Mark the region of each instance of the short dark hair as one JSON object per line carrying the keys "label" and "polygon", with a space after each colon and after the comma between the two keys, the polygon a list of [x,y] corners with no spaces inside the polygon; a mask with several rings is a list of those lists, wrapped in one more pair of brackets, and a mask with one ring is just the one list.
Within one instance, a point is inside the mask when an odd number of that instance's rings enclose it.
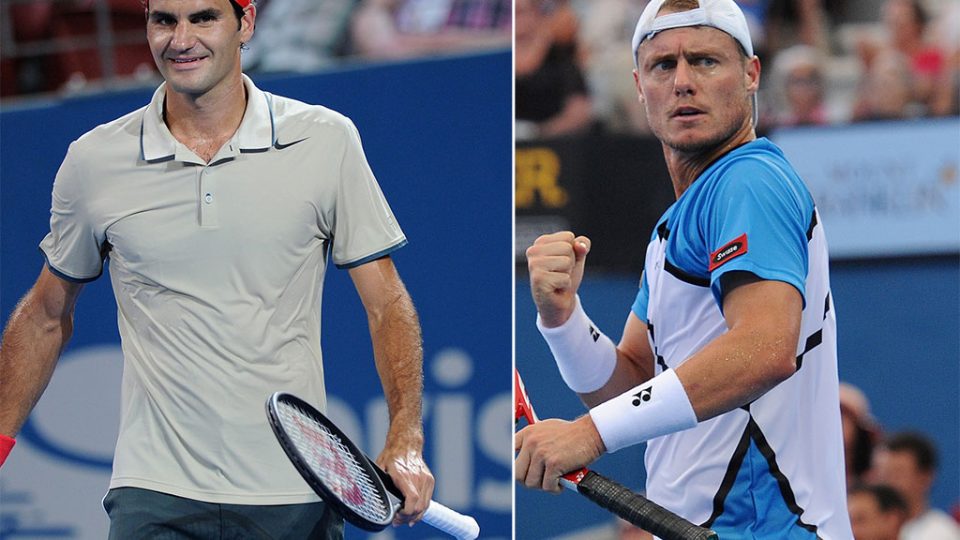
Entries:
{"label": "short dark hair", "polygon": [[917,466],[921,471],[928,472],[934,471],[938,465],[938,457],[936,447],[930,438],[918,432],[903,432],[894,435],[887,439],[883,445],[887,450],[894,452],[905,452],[909,453],[913,456]]}
{"label": "short dark hair", "polygon": [[906,515],[908,511],[907,503],[900,493],[890,486],[883,484],[869,484],[859,483],[851,487],[848,491],[848,496],[860,494],[867,494],[872,496],[883,513],[887,513],[891,511],[900,511]]}
{"label": "short dark hair", "polygon": [[[244,9],[240,5],[235,2],[231,1],[231,5],[236,16],[239,22],[242,18],[244,13]],[[250,3],[253,4],[253,2]]]}
{"label": "short dark hair", "polygon": [[874,448],[877,438],[876,433],[858,424],[855,427],[855,436],[851,452],[851,456],[853,471],[858,477],[866,473],[871,467]]}
{"label": "short dark hair", "polygon": [[[238,24],[242,18],[244,13],[244,9],[238,4],[232,0],[230,2],[233,9],[234,13],[238,20]],[[141,0],[142,5],[143,5],[145,10],[149,10],[149,0]],[[251,0],[251,5],[255,5],[257,1]]]}
{"label": "short dark hair", "polygon": [[913,14],[914,20],[918,23],[921,28],[925,28],[929,21],[929,16],[921,2],[917,0],[910,0],[909,3]]}

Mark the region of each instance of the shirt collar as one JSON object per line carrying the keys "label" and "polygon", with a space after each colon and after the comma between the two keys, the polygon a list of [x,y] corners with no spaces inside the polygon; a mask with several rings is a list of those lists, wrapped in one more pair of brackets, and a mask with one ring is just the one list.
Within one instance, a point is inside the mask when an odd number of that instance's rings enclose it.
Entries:
{"label": "shirt collar", "polygon": [[[247,106],[241,123],[231,140],[236,151],[262,151],[274,145],[276,139],[271,95],[258,89],[248,76],[241,74],[247,93]],[[173,136],[163,120],[164,102],[166,83],[162,83],[156,90],[142,117],[140,139],[141,159],[151,162],[175,159],[178,146],[182,146]]]}

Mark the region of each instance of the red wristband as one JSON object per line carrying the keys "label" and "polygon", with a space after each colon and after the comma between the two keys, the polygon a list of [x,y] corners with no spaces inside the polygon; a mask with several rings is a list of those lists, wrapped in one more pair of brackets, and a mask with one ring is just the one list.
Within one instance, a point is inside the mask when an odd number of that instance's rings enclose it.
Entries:
{"label": "red wristband", "polygon": [[14,438],[1,434],[0,435],[0,467],[3,464],[16,442]]}

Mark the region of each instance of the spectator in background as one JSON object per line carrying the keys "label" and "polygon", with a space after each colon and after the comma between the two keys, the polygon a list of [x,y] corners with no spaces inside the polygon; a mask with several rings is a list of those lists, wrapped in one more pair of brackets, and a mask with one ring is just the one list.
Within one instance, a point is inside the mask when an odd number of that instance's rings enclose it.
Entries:
{"label": "spectator in background", "polygon": [[[929,17],[920,0],[887,0],[882,9],[882,21],[885,32],[885,39],[878,40],[866,36],[862,37],[857,49],[867,75],[876,71],[887,71],[890,67],[891,58],[897,57],[896,62],[906,67],[897,67],[898,71],[906,70],[905,78],[908,86],[908,94],[907,101],[912,104],[911,116],[920,116],[929,114],[936,84],[943,76],[946,66],[945,52],[937,45],[929,41],[926,33]],[[877,91],[868,85],[863,91],[869,93]],[[874,64],[879,62],[885,63],[878,68]]]}
{"label": "spectator in background", "polygon": [[[51,38],[51,23],[54,7],[52,2],[39,0],[28,3],[16,3],[4,7],[3,15],[10,18],[10,24],[0,24],[0,43],[19,47],[25,44]],[[22,93],[26,94],[54,89],[55,83],[51,74],[55,56],[35,56],[11,57],[3,56],[1,60],[3,75],[0,79],[0,96],[8,96]]]}
{"label": "spectator in background", "polygon": [[308,72],[323,68],[346,53],[349,40],[349,21],[359,0],[260,0],[257,4],[258,12],[256,33],[241,57],[244,71],[269,72]]}
{"label": "spectator in background", "polygon": [[586,130],[593,122],[593,112],[584,77],[576,62],[575,44],[556,42],[543,0],[516,0],[515,51],[515,112],[518,138],[531,137],[550,137]]}
{"label": "spectator in background", "polygon": [[552,33],[554,44],[563,47],[570,47],[580,61],[581,53],[579,39],[580,21],[569,0],[539,0],[543,10],[547,15],[547,23]]}
{"label": "spectator in background", "polygon": [[897,490],[903,497],[907,504],[907,521],[902,530],[900,540],[960,540],[960,528],[954,520],[941,510],[930,508],[928,498],[930,489],[934,482],[937,465],[937,453],[934,443],[927,437],[921,434],[908,432],[894,435],[878,447],[874,454],[873,475],[877,482],[888,484]]}
{"label": "spectator in background", "polygon": [[755,0],[746,3],[755,5],[752,11],[762,15],[764,42],[758,53],[763,58],[767,56],[773,57],[780,51],[795,45],[805,45],[813,47],[822,53],[827,53],[829,49],[829,26],[824,7],[825,0]]}
{"label": "spectator in background", "polygon": [[880,429],[870,412],[869,401],[860,389],[848,383],[841,382],[839,390],[840,406],[844,444],[847,485],[848,488],[865,481],[871,466],[873,451],[880,437]]}
{"label": "spectator in background", "polygon": [[889,33],[890,46],[907,57],[913,82],[912,99],[917,102],[928,106],[931,97],[934,84],[942,74],[945,64],[943,51],[938,47],[925,41],[925,31],[929,18],[919,0],[888,0],[883,9],[883,23]]}
{"label": "spectator in background", "polygon": [[911,76],[907,58],[895,50],[886,50],[873,59],[861,82],[851,120],[857,121],[902,119],[916,116],[920,113],[912,104]]}
{"label": "spectator in background", "polygon": [[638,20],[647,0],[583,0],[578,9],[581,23],[578,35],[578,45],[595,115],[607,129],[616,132],[650,133],[645,111],[638,99],[635,82],[630,74],[635,66],[630,49],[623,44],[630,42],[634,31],[634,21]]}
{"label": "spectator in background", "polygon": [[896,490],[886,485],[875,485],[857,484],[848,489],[848,510],[855,540],[898,540],[907,514],[907,504]]}
{"label": "spectator in background", "polygon": [[817,49],[807,45],[796,45],[777,54],[773,64],[774,92],[777,98],[774,110],[767,122],[777,126],[821,125],[829,122],[824,100],[825,94],[823,74],[821,68],[821,59]]}
{"label": "spectator in background", "polygon": [[944,12],[937,19],[931,29],[933,43],[937,43],[944,47],[945,59],[945,65],[939,81],[934,86],[930,103],[930,113],[935,116],[960,115],[960,2],[954,2],[947,5]]}
{"label": "spectator in background", "polygon": [[362,0],[351,22],[351,36],[354,52],[367,58],[376,59],[389,59],[404,58],[437,53],[510,46],[511,42],[512,14],[510,0]]}

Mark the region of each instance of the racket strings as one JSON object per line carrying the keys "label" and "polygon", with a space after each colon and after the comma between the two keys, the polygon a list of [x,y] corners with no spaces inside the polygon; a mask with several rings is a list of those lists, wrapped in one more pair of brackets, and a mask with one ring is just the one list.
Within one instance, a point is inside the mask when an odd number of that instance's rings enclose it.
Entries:
{"label": "racket strings", "polygon": [[341,501],[366,519],[377,522],[382,522],[390,517],[391,511],[389,504],[371,477],[352,452],[337,435],[292,404],[285,403],[279,409],[281,422],[285,425],[290,438],[309,467]]}

